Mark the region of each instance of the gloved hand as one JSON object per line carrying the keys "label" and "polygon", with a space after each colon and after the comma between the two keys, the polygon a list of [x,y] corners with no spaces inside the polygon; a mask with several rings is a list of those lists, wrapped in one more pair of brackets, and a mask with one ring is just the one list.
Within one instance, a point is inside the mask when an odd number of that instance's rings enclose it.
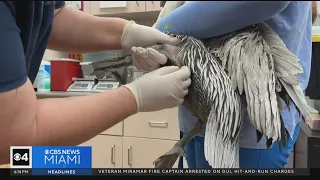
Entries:
{"label": "gloved hand", "polygon": [[151,27],[146,26],[137,24],[133,21],[130,21],[125,25],[122,36],[121,41],[121,48],[124,53],[128,55],[132,54],[131,53],[131,48],[134,46],[140,47],[144,47],[153,45],[158,44],[166,44],[175,45],[181,42],[178,38],[176,38],[172,37],[163,33],[158,30]]}
{"label": "gloved hand", "polygon": [[[135,66],[139,69],[147,69],[145,70],[151,69],[155,69],[160,67],[160,64],[165,64],[167,60],[166,56],[160,53],[153,49],[146,49],[139,47],[136,45],[139,48],[134,47],[131,49],[134,60]],[[157,29],[157,24],[160,19],[164,17],[177,8],[183,5],[187,1],[166,1],[164,7],[159,14],[158,18],[156,22],[152,27],[153,28]],[[175,44],[170,44],[173,45],[179,44],[177,43]]]}
{"label": "gloved hand", "polygon": [[184,99],[188,92],[188,88],[191,84],[191,80],[190,77],[191,73],[189,67],[184,67],[180,68],[176,66],[166,66],[151,72],[144,75],[132,82],[123,86],[129,89],[133,94],[136,100],[137,106],[137,112],[144,112],[155,111],[163,109],[170,108],[177,106],[183,103]]}
{"label": "gloved hand", "polygon": [[165,55],[161,53],[156,50],[151,48],[134,47],[130,50],[132,50],[132,56],[134,61],[134,65],[139,69],[147,70],[152,69],[157,69],[160,67],[161,63],[162,65],[166,63],[168,59]]}
{"label": "gloved hand", "polygon": [[[166,56],[151,48],[147,48],[147,49],[140,47],[135,47],[135,46],[131,48],[131,50],[132,56],[134,60],[134,64],[139,70],[144,69],[142,70],[157,69],[161,66],[159,65],[165,64],[168,59]],[[162,10],[158,18],[158,20],[163,16],[164,16],[163,10]],[[156,26],[157,26],[157,22],[151,27],[157,29]]]}

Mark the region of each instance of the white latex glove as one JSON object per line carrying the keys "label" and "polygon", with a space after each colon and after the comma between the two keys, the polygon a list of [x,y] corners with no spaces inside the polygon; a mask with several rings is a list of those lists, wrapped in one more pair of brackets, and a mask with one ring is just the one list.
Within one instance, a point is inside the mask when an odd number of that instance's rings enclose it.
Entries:
{"label": "white latex glove", "polygon": [[166,63],[168,59],[164,54],[160,53],[157,50],[150,48],[134,47],[130,50],[132,50],[132,56],[134,61],[134,65],[139,69],[147,70],[151,69],[155,69],[159,68],[161,64],[163,64],[162,65]]}
{"label": "white latex glove", "polygon": [[181,42],[178,38],[176,38],[172,37],[163,33],[158,30],[151,27],[146,26],[137,24],[133,21],[131,21],[125,25],[122,36],[121,41],[121,48],[124,53],[128,55],[132,54],[131,53],[131,49],[133,46],[140,47],[144,47],[153,45],[158,44],[166,44],[175,45]]}
{"label": "white latex glove", "polygon": [[184,99],[188,92],[188,88],[191,84],[191,80],[190,77],[191,73],[189,67],[184,67],[180,68],[176,66],[166,66],[144,75],[132,82],[123,86],[129,89],[133,94],[136,100],[137,106],[137,112],[144,112],[155,111],[168,108],[172,108],[179,105],[183,103]]}

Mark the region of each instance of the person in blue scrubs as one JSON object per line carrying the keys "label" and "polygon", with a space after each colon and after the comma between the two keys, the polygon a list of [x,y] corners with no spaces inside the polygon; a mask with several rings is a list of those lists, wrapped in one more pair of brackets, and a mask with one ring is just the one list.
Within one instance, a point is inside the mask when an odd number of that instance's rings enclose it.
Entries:
{"label": "person in blue scrubs", "polygon": [[[192,36],[198,38],[208,38],[217,36],[238,30],[260,22],[264,22],[276,32],[284,42],[289,50],[298,56],[305,72],[299,74],[300,84],[304,91],[307,86],[309,78],[311,62],[311,54],[312,36],[311,32],[312,26],[311,5],[310,1],[209,1],[189,1],[162,18],[157,23],[155,27],[161,31],[165,31],[178,34],[182,34]],[[289,157],[299,133],[301,119],[292,104],[290,113],[287,108],[282,114],[289,139],[288,145],[280,152],[278,143],[276,141],[270,149],[266,149],[266,139],[264,136],[258,144],[256,141],[256,131],[249,121],[247,114],[240,134],[240,168],[282,168],[289,162]],[[202,127],[201,135],[193,138],[186,146],[188,167],[193,168],[211,168],[205,159],[204,152],[204,133],[205,127]],[[179,128],[184,134],[190,131],[190,130],[197,120],[191,113],[182,106],[179,106]]]}

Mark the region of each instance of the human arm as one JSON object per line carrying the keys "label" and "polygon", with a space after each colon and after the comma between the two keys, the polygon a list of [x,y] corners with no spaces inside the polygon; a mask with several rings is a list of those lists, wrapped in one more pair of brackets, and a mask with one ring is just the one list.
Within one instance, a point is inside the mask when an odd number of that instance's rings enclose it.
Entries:
{"label": "human arm", "polygon": [[0,111],[0,164],[9,163],[9,147],[13,145],[77,145],[93,137],[123,120],[129,116],[137,112],[144,112],[153,111],[176,106],[182,103],[185,95],[187,95],[188,87],[191,83],[189,69],[185,68],[178,69],[178,67],[164,67],[143,76],[137,80],[125,86],[103,93],[99,93],[88,96],[37,100],[31,84],[29,80],[22,86],[12,90],[0,93],[0,102],[2,105]]}
{"label": "human arm", "polygon": [[120,41],[125,24],[129,22],[127,20],[119,18],[107,18],[94,16],[78,10],[70,6],[65,6],[60,9],[56,10],[53,23],[52,30],[48,45],[48,49],[65,52],[88,52],[101,51],[109,49],[120,49]]}
{"label": "human arm", "polygon": [[126,52],[130,52],[130,49],[133,45],[138,46],[146,46],[160,43],[171,44],[173,45],[179,43],[179,40],[164,34],[150,27],[136,24],[124,19],[109,17],[99,17],[91,15],[68,6],[56,10],[55,13],[51,36],[48,45],[48,49],[65,52],[84,53],[118,49],[122,49]]}
{"label": "human arm", "polygon": [[178,34],[188,35],[199,38],[208,38],[213,37],[238,30],[257,23],[264,21],[281,12],[291,1],[218,1],[190,1],[179,7],[161,19],[157,24],[157,28],[161,31],[167,31]]}
{"label": "human arm", "polygon": [[[151,73],[156,73],[160,71],[161,75],[148,75],[149,77],[142,77],[136,81],[123,87],[103,93],[98,93],[90,96],[50,99],[37,100],[30,81],[18,88],[5,92],[0,93],[0,102],[2,105],[0,111],[1,118],[0,123],[0,164],[9,162],[9,146],[16,145],[77,145],[93,137],[123,120],[138,111],[153,111],[171,107],[181,104],[187,92],[187,88],[190,84],[190,72],[185,70],[170,69],[170,73],[166,67]],[[168,76],[162,71],[167,71]],[[181,78],[178,74],[182,74]],[[162,87],[160,90],[158,86]]]}

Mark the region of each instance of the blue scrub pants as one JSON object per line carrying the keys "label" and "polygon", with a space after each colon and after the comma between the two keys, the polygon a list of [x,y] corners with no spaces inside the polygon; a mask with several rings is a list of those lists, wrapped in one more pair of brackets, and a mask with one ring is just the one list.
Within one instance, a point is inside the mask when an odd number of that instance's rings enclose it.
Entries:
{"label": "blue scrub pants", "polygon": [[[280,153],[278,141],[274,143],[271,149],[258,149],[240,148],[240,168],[283,168],[289,161],[289,157],[291,153],[300,131],[300,123],[296,127],[293,137],[293,139],[289,138],[287,147],[283,148]],[[204,138],[199,136],[194,138],[186,144],[185,149],[187,156],[187,162],[189,168],[211,168],[205,158],[204,153]],[[288,133],[287,132],[287,136],[290,137]]]}

